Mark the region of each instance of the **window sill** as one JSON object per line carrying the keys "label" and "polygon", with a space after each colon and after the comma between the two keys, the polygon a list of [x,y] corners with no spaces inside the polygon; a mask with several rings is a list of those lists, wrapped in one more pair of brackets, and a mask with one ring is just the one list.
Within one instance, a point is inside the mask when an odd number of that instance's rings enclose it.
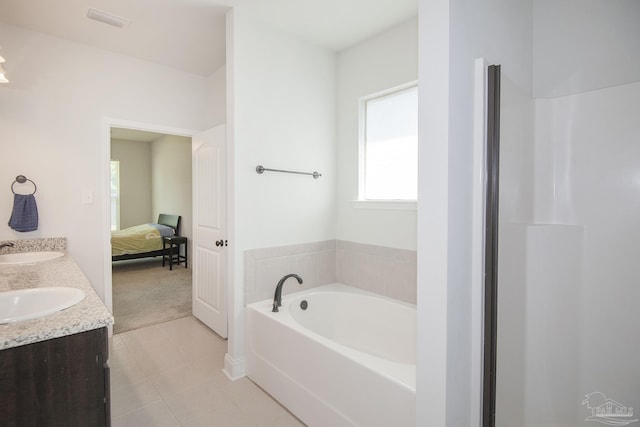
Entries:
{"label": "window sill", "polygon": [[351,207],[358,209],[385,210],[410,211],[417,211],[417,201],[408,201],[392,200],[388,201],[384,200],[355,200],[351,201]]}

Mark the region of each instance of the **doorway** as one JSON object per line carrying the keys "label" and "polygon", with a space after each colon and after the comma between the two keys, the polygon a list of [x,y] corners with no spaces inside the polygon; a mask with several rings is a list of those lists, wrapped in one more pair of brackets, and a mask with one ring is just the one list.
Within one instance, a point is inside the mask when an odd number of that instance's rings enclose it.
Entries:
{"label": "doorway", "polygon": [[[117,256],[112,265],[112,285],[113,313],[115,319],[114,334],[192,315],[192,275],[188,257],[192,234],[192,190],[191,137],[114,126],[110,128],[110,228],[113,233],[112,254]],[[162,257],[163,236],[170,233],[186,238],[186,244],[178,247],[185,260],[179,265],[169,267]],[[166,215],[179,218],[175,224],[167,220]]]}
{"label": "doorway", "polygon": [[[182,222],[182,234],[186,237],[189,254],[189,266],[194,273],[192,277],[192,306],[198,308],[194,315],[224,339],[227,335],[227,287],[232,281],[228,279],[228,272],[233,262],[231,256],[227,256],[226,245],[209,247],[207,239],[203,230],[216,233],[222,239],[228,239],[228,227],[226,221],[228,205],[228,194],[226,190],[227,177],[232,169],[228,168],[226,156],[226,127],[221,125],[200,133],[192,131],[109,119],[104,119],[103,124],[103,146],[105,194],[110,194],[111,129],[116,128],[156,133],[192,139],[190,145],[192,164],[206,166],[202,168],[190,168],[189,172],[183,172],[184,178],[192,182],[189,190],[181,190],[189,196],[190,214],[185,216],[189,223]],[[113,312],[113,280],[111,248],[111,200],[105,203],[103,222],[104,228],[104,303]],[[215,207],[216,216],[193,200],[206,200],[207,207]],[[217,259],[215,274],[211,274],[211,259]],[[197,173],[212,170],[211,164],[216,164],[215,173]],[[170,161],[166,167],[173,167],[174,163]],[[160,208],[155,207],[157,215]],[[171,186],[176,184],[170,181]],[[208,162],[215,159],[213,163]]]}

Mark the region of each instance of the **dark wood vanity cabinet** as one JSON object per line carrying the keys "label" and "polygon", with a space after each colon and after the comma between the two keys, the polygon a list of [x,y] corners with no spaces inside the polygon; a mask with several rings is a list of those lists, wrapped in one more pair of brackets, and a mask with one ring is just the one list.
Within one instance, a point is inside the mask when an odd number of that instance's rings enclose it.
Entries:
{"label": "dark wood vanity cabinet", "polygon": [[110,426],[110,400],[108,356],[108,334],[107,327],[102,328],[8,349],[0,350],[0,426],[5,427],[75,427]]}

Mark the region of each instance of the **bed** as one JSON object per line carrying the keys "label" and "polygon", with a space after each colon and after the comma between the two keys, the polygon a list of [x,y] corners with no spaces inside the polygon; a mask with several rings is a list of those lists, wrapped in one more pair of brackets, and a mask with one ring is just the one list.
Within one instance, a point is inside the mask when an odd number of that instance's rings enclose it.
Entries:
{"label": "bed", "polygon": [[142,224],[117,231],[112,232],[111,240],[112,252],[112,261],[116,261],[143,258],[161,256],[163,255],[163,237],[180,235],[180,224],[181,216],[165,214],[160,214],[157,223]]}

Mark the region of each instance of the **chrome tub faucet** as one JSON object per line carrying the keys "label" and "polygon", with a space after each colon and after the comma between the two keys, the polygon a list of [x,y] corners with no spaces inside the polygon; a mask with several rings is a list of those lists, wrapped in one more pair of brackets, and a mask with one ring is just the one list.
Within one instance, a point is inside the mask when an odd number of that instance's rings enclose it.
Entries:
{"label": "chrome tub faucet", "polygon": [[282,304],[282,288],[284,283],[288,278],[292,277],[296,278],[299,284],[302,285],[303,279],[299,275],[291,273],[293,274],[288,274],[281,278],[278,283],[276,287],[275,292],[272,312],[279,312],[278,306],[279,308]]}

